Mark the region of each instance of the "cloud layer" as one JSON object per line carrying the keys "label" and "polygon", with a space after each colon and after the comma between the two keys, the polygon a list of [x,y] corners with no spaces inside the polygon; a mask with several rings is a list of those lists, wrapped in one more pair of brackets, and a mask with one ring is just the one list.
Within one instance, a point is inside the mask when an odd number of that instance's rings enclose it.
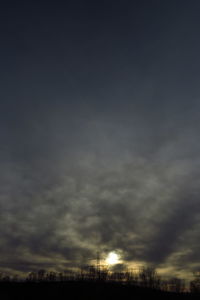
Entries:
{"label": "cloud layer", "polygon": [[[158,122],[156,131],[152,132],[152,128],[148,129],[148,124],[136,121],[138,117],[137,113],[133,114],[129,124],[116,124],[114,117],[109,121],[100,117],[87,120],[78,125],[78,132],[61,131],[68,121],[61,120],[61,129],[57,122],[51,123],[45,122],[48,127],[52,126],[51,137],[47,140],[42,140],[38,149],[26,157],[10,154],[1,164],[1,267],[6,269],[28,271],[42,267],[46,268],[63,269],[75,265],[86,264],[96,257],[96,251],[100,249],[103,255],[109,251],[120,250],[125,263],[137,262],[152,264],[161,269],[166,269],[173,265],[174,271],[179,273],[191,270],[198,267],[199,252],[198,233],[200,212],[199,201],[199,157],[194,155],[198,147],[194,128],[182,127],[182,131],[174,132],[168,136],[161,136],[160,127],[164,125]],[[28,147],[37,144],[45,129],[38,125],[39,131],[34,131],[26,136]],[[18,152],[28,151],[24,145],[18,145]]]}
{"label": "cloud layer", "polygon": [[114,6],[101,6],[63,4],[55,9],[50,0],[48,7],[31,3],[11,10],[6,6],[4,16],[1,20],[4,30],[0,60],[2,82],[0,112],[0,270],[11,272],[26,272],[43,268],[61,270],[74,266],[89,263],[96,258],[96,253],[99,249],[103,255],[111,251],[120,251],[124,263],[130,265],[151,264],[157,267],[161,273],[187,277],[190,271],[200,268],[199,220],[200,216],[199,193],[200,148],[199,135],[199,41],[199,17],[196,13],[200,4],[189,4],[186,0],[172,7],[171,3],[155,4],[146,0],[146,6],[128,1],[123,5],[116,0]]}

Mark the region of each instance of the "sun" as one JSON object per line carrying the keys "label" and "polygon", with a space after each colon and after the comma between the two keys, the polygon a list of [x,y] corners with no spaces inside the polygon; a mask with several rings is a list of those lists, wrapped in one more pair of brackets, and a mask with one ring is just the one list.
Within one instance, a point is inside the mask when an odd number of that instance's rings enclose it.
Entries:
{"label": "sun", "polygon": [[110,252],[106,258],[106,262],[108,265],[112,265],[120,263],[119,262],[119,255],[113,251],[114,252]]}

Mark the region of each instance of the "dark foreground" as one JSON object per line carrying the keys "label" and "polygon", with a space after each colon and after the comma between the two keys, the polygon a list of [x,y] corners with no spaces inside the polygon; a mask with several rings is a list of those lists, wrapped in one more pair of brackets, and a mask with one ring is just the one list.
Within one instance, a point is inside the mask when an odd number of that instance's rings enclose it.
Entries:
{"label": "dark foreground", "polygon": [[179,294],[154,290],[141,288],[114,283],[88,282],[68,282],[46,283],[0,283],[0,299],[3,300],[11,299],[16,300],[21,299],[19,300],[46,299],[67,299],[74,300],[72,299],[95,300],[107,300],[116,299],[114,300],[123,299],[165,299],[200,299],[200,294],[191,294],[187,293],[183,294]]}

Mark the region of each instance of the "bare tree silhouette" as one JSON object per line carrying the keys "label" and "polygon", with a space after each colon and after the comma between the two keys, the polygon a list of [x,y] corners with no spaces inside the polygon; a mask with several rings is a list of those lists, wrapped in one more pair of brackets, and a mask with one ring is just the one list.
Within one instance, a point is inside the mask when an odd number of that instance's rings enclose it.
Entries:
{"label": "bare tree silhouette", "polygon": [[161,280],[160,276],[158,276],[156,269],[152,267],[142,267],[139,272],[139,281],[140,285],[144,287],[148,287],[154,289],[160,289],[160,286]]}
{"label": "bare tree silhouette", "polygon": [[193,274],[194,278],[190,283],[190,291],[193,293],[200,293],[200,272],[198,271],[199,272],[194,272]]}

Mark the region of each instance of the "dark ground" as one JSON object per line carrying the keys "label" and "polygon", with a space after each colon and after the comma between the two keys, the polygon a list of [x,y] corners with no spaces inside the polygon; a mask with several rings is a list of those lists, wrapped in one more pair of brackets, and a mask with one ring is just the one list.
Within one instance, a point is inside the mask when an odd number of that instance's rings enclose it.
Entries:
{"label": "dark ground", "polygon": [[177,299],[200,299],[200,295],[184,294],[179,294],[160,291],[154,291],[156,290],[138,288],[133,286],[126,286],[121,284],[111,283],[85,282],[68,282],[60,283],[0,283],[0,299],[3,300],[12,299],[19,300],[46,299],[68,299],[72,300],[74,299],[93,300],[104,299],[102,300],[119,299]]}

